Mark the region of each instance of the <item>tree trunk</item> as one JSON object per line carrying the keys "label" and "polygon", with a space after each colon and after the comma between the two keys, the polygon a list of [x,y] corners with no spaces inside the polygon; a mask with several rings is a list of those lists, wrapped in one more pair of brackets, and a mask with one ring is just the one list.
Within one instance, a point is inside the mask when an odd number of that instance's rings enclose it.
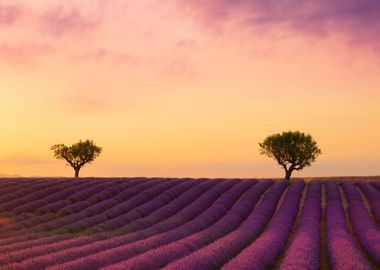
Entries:
{"label": "tree trunk", "polygon": [[75,172],[75,178],[79,178],[79,174],[80,168],[74,168]]}
{"label": "tree trunk", "polygon": [[285,179],[288,181],[290,181],[291,173],[292,175],[292,170],[285,170],[286,174],[285,172]]}

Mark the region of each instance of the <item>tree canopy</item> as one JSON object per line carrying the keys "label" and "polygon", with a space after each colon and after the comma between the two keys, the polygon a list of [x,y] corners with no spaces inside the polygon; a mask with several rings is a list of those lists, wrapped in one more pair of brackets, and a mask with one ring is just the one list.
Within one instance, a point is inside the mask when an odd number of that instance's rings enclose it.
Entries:
{"label": "tree canopy", "polygon": [[278,134],[269,135],[262,143],[259,143],[261,154],[275,159],[285,170],[285,178],[289,180],[293,171],[296,170],[302,170],[303,168],[311,165],[321,153],[316,142],[311,135],[296,131],[289,131]]}
{"label": "tree canopy", "polygon": [[66,161],[68,166],[69,165],[74,169],[75,173],[75,177],[79,177],[79,171],[84,165],[92,163],[102,152],[102,148],[97,146],[92,140],[88,140],[82,141],[80,140],[79,142],[74,144],[70,146],[67,146],[63,144],[57,144],[51,147],[54,152],[54,157],[58,159],[62,159]]}

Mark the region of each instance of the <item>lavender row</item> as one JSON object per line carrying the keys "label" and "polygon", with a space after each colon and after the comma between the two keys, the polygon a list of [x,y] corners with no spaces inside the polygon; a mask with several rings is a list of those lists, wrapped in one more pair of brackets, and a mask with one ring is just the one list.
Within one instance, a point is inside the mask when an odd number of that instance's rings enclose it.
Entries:
{"label": "lavender row", "polygon": [[[156,224],[144,230],[138,231],[134,233],[87,245],[81,248],[73,248],[51,256],[46,256],[43,258],[38,258],[31,261],[31,265],[50,262],[50,265],[56,261],[63,262],[69,260],[69,258],[74,259],[79,258],[78,253],[82,256],[88,255],[122,245],[123,244],[134,242],[138,240],[143,239],[156,234],[161,231],[162,232],[176,227],[192,219],[206,209],[222,194],[240,181],[236,181],[228,180],[217,185],[209,190],[192,203],[191,203],[174,216],[162,222]],[[134,226],[134,229],[140,229],[136,226]],[[143,224],[138,224],[143,228]]]}
{"label": "lavender row", "polygon": [[51,182],[53,181],[61,183],[73,182],[72,178],[22,178],[0,178],[0,189],[13,186],[16,186],[20,188],[27,186]]}
{"label": "lavender row", "polygon": [[67,268],[76,269],[80,269],[84,264],[91,268],[98,268],[102,266],[118,262],[160,246],[179,240],[204,229],[213,224],[226,214],[243,193],[255,183],[250,181],[241,181],[226,192],[225,192],[205,211],[190,221],[178,227],[166,232],[161,233],[157,233],[152,236],[133,243],[129,243],[112,248],[84,257],[63,264],[57,265],[51,269],[63,269]]}
{"label": "lavender row", "polygon": [[[23,205],[29,202],[46,196],[61,189],[60,186],[62,185],[57,185],[57,183],[51,182],[47,183],[49,184],[45,184],[37,185],[27,190],[21,190],[27,193],[22,195],[21,194],[16,198],[12,199],[7,202],[3,203],[0,205],[0,209],[4,210],[5,211],[9,211],[15,208]],[[102,189],[98,187],[102,187],[104,188],[111,185],[112,184],[103,182],[96,185],[100,191]],[[80,195],[72,195],[73,196],[69,196],[74,200],[80,200]],[[91,190],[91,188],[89,188],[85,190]],[[75,199],[75,196],[79,197]],[[80,192],[77,193],[80,194]],[[91,187],[94,188],[96,187]]]}
{"label": "lavender row", "polygon": [[[37,180],[34,184],[32,180],[27,180],[31,182],[22,187],[18,187],[17,189],[18,190],[13,193],[6,193],[6,195],[0,197],[0,203],[7,203],[11,201],[31,194],[34,192],[39,191],[52,186],[57,186],[58,184],[57,183],[64,185],[69,184],[69,185],[74,184],[74,185],[78,183],[77,181],[70,180],[52,179],[47,179],[45,180]],[[105,181],[98,179],[94,178],[96,179],[86,179],[81,180],[80,183],[86,183],[86,184],[90,185],[104,183]]]}
{"label": "lavender row", "polygon": [[[86,199],[91,196],[108,187],[109,187],[110,184],[107,184],[103,183],[105,184],[100,184],[93,186],[89,188],[76,193],[71,196],[67,199],[65,203],[67,204],[74,201],[82,199]],[[12,235],[8,233],[10,232],[5,232],[1,234],[0,235],[1,236],[8,235]],[[30,201],[31,197],[30,199],[28,195],[28,198]],[[40,195],[38,198],[43,195]],[[25,197],[24,200],[26,199]],[[48,219],[49,221],[49,216]]]}
{"label": "lavender row", "polygon": [[355,184],[363,191],[367,198],[371,207],[376,222],[380,224],[380,192],[370,184],[367,182],[359,182]]}
{"label": "lavender row", "polygon": [[185,270],[196,269],[218,269],[224,265],[228,261],[235,256],[252,242],[261,233],[275,211],[278,202],[287,185],[287,181],[282,181],[276,183],[267,190],[263,195],[262,199],[250,214],[237,229],[214,242],[178,260],[174,261],[165,267],[165,269],[181,269]]}
{"label": "lavender row", "polygon": [[[164,207],[162,207],[157,211],[154,212],[158,218],[152,219],[152,214],[150,217],[151,223],[155,223],[165,218],[170,216],[170,212],[167,208],[172,210],[175,208],[170,205],[171,204],[175,206],[179,209],[185,205],[191,202],[192,198],[193,199],[207,188],[209,188],[216,183],[212,181],[206,181],[202,186],[196,187],[195,183],[201,184],[203,180],[193,180],[197,182],[192,183],[192,182],[180,184],[183,186],[192,184],[192,188],[183,194],[179,197],[175,199],[169,204]],[[35,242],[34,240],[29,241],[18,243],[21,246],[33,246]],[[54,243],[56,238],[52,237],[48,238],[46,237],[43,242],[43,244]],[[171,197],[177,195],[173,193],[172,194],[173,190],[168,190],[168,191],[163,192],[167,194],[171,194]],[[13,250],[17,249],[16,245],[10,245]],[[60,239],[58,236],[56,240]],[[35,241],[38,242],[38,239]],[[144,211],[144,209],[141,210]]]}
{"label": "lavender row", "polygon": [[[19,229],[28,228],[28,231],[32,230],[35,233],[39,231],[43,231],[55,229],[58,225],[62,226],[76,221],[88,217],[84,215],[76,213],[71,215],[59,218],[56,214],[47,214],[33,218],[21,224],[22,228],[17,224],[13,226],[16,230]],[[158,184],[162,181],[149,181],[147,182],[140,180],[136,181],[127,181],[133,183],[132,187],[128,188],[119,194],[118,197],[125,198],[136,195],[143,190]],[[82,198],[87,199],[96,194],[98,188],[94,189],[92,187],[90,192],[85,189],[81,191],[77,192],[70,196],[65,200],[58,201],[58,203],[62,203],[64,207],[65,206],[69,205],[71,201],[75,201],[78,197],[83,196]],[[53,203],[43,207],[52,210],[59,210],[57,203]],[[9,230],[5,235],[13,238],[14,234],[19,235],[20,232],[9,234]],[[16,236],[15,240],[19,238]]]}
{"label": "lavender row", "polygon": [[198,186],[199,190],[192,190],[196,194],[200,190],[200,193],[198,198],[194,198],[192,203],[184,201],[186,207],[170,218],[145,229],[143,227],[139,228],[135,226],[136,232],[117,237],[106,239],[109,235],[104,235],[103,241],[101,238],[95,239],[94,238],[85,245],[80,246],[76,243],[71,243],[68,246],[64,241],[53,244],[36,247],[19,252],[7,254],[6,263],[17,261],[26,260],[21,264],[15,264],[15,267],[27,269],[35,265],[41,268],[57,263],[61,263],[66,261],[73,260],[79,257],[88,255],[125,244],[133,242],[153,235],[160,232],[174,228],[189,220],[190,220],[210,206],[223,192],[224,192],[239,181],[228,181],[220,182],[214,187],[212,181],[208,181]]}
{"label": "lavender row", "polygon": [[[95,204],[96,197],[101,196],[103,197],[107,196],[105,199],[112,197],[112,194],[110,197],[109,193],[112,189],[115,196],[117,191],[114,186],[109,187],[109,188],[101,190],[98,192],[89,197],[85,200],[81,200],[66,206],[60,209],[57,213],[61,216],[70,215],[76,213],[78,213],[89,207],[90,207]],[[172,183],[170,182],[163,182],[167,184],[165,185],[169,185]],[[101,200],[98,201],[101,202]]]}
{"label": "lavender row", "polygon": [[130,211],[112,219],[107,218],[101,211],[103,209],[99,207],[99,212],[100,214],[89,217],[62,227],[59,230],[77,232],[87,229],[96,225],[104,230],[112,230],[116,229],[133,221],[148,215],[161,207],[162,207],[195,185],[202,182],[194,179],[193,181],[184,181],[181,183],[165,190],[156,197],[137,207],[136,207]]}
{"label": "lavender row", "polygon": [[50,243],[62,241],[71,239],[74,237],[71,235],[60,235],[53,237],[49,236],[39,235],[39,237],[32,239],[18,242],[8,243],[0,245],[0,254],[3,253],[15,251],[33,247],[34,246],[45,245]]}
{"label": "lavender row", "polygon": [[[151,228],[166,228],[164,225],[172,226],[173,224],[177,225],[178,217],[182,222],[182,219],[186,219],[189,217],[185,214],[193,214],[193,212],[187,212],[188,206],[193,200],[193,198],[199,197],[199,190],[193,188],[182,196],[177,198],[169,204],[162,207],[145,217],[136,220],[123,226],[117,228],[117,232],[119,235],[126,234],[140,230],[150,227]],[[228,188],[237,183],[237,181],[229,180],[224,183],[219,183],[215,190],[211,189],[211,195],[216,197],[216,194],[221,195],[220,190],[226,190],[227,185]],[[104,229],[95,227],[88,230],[90,232],[100,232]],[[210,182],[214,185],[218,182],[208,181],[207,185],[209,189]],[[202,186],[207,183],[203,183]]]}
{"label": "lavender row", "polygon": [[296,181],[290,185],[278,212],[274,217],[271,223],[263,234],[234,258],[224,265],[222,269],[267,269],[271,268],[285,246],[294,223],[298,210],[301,197],[305,184],[303,181]]}
{"label": "lavender row", "polygon": [[25,179],[19,178],[21,179],[13,178],[0,178],[0,186],[1,188],[4,187],[11,185],[14,185],[18,183],[19,184],[29,182],[29,183],[33,183],[33,181],[27,181],[27,179]]}
{"label": "lavender row", "polygon": [[15,191],[19,190],[19,191],[23,189],[32,187],[38,184],[44,183],[46,181],[32,181],[24,179],[25,180],[13,180],[8,183],[3,183],[0,188],[0,196],[10,194]]}
{"label": "lavender row", "polygon": [[20,207],[32,201],[37,200],[46,196],[50,194],[58,192],[65,188],[64,186],[53,185],[53,186],[34,192],[20,198],[9,201],[11,202],[4,203],[0,205],[0,211],[6,211],[11,212],[16,215],[21,214],[22,210]]}
{"label": "lavender row", "polygon": [[[47,210],[37,211],[40,213],[50,213],[41,216],[37,216],[33,215],[32,217],[21,222],[16,223],[0,228],[0,231],[5,231],[8,233],[14,230],[24,229],[26,227],[30,228],[30,227],[42,222],[46,222],[56,217],[56,216],[51,214],[51,209],[48,207],[51,205],[56,205],[57,203],[56,201],[52,201],[50,204],[40,207],[39,210],[44,208]],[[52,195],[46,197],[50,197],[54,198],[55,195],[58,195],[58,202],[61,202],[67,206],[70,202],[63,199],[68,197],[73,194],[80,192],[84,189],[91,187],[92,184],[86,183],[79,184],[77,181],[78,184],[76,184]],[[41,200],[36,200],[37,202]],[[60,197],[65,196],[67,197]]]}
{"label": "lavender row", "polygon": [[[135,195],[120,203],[101,213],[104,219],[108,219],[117,217],[125,213],[127,213],[133,209],[151,200],[166,190],[180,183],[180,179],[179,181],[169,181],[161,183],[154,185],[150,184],[150,187],[142,190]],[[58,233],[65,233],[65,230],[57,230],[56,228],[81,220],[86,218],[86,214],[80,213],[83,217],[78,219],[76,218],[71,218],[69,215],[70,222],[64,224],[60,221],[53,221],[54,225],[53,224],[54,230]]]}
{"label": "lavender row", "polygon": [[[37,232],[37,229],[33,227],[36,226],[40,224],[45,222],[46,223],[53,220],[56,216],[49,215],[47,214],[48,215],[33,217],[28,220],[7,226],[9,228],[5,228],[8,232],[13,231],[19,229],[27,228],[32,229],[34,228],[33,232]],[[139,182],[144,183],[140,180],[136,181],[127,181],[118,186],[113,187],[118,189],[119,191],[127,189],[128,191],[128,187],[132,187],[139,183]],[[23,245],[25,244],[21,242],[22,238],[18,237],[16,237],[14,242],[6,242],[1,244],[16,244],[16,241],[21,243],[19,244]],[[28,236],[28,241],[30,238],[30,236]],[[104,192],[108,192],[107,190]],[[93,205],[96,206],[97,204]],[[19,232],[16,233],[19,234]],[[115,197],[117,196],[116,194]]]}
{"label": "lavender row", "polygon": [[[194,199],[209,188],[217,183],[217,181],[207,181],[202,183],[202,180],[196,180],[200,182],[200,185],[193,185],[190,190],[186,191],[185,193],[180,196],[176,198],[168,204],[158,209],[144,218],[140,218],[139,220],[151,219],[153,215],[158,215],[158,220],[163,220],[161,219],[167,216],[165,214],[169,213],[168,209],[177,209],[177,211],[185,206],[186,204],[192,201],[187,199],[189,195],[193,199]],[[104,229],[99,226],[94,226],[89,228],[84,232],[88,233],[93,233],[102,232]],[[144,203],[140,208],[144,213],[148,210],[150,206],[150,202],[147,203],[148,208],[145,209]],[[164,197],[167,195],[165,193]],[[171,213],[174,214],[175,212]],[[136,223],[138,220],[135,221]]]}
{"label": "lavender row", "polygon": [[[92,190],[84,190],[82,191],[86,193],[80,193],[78,194],[76,193],[69,197],[65,200],[56,202],[55,204],[51,204],[46,206],[42,208],[38,208],[37,211],[59,212],[59,211],[73,203],[82,201],[92,197],[92,196],[97,194],[97,192]],[[126,190],[122,191],[119,195],[118,193],[117,197],[123,196],[120,194],[125,194],[126,192],[129,196],[131,188],[134,188],[139,191],[142,190],[140,187],[149,188],[153,183],[157,184],[162,182],[142,181],[140,180],[136,181],[131,180],[133,181],[128,181],[131,186],[126,187]],[[136,196],[137,193],[132,194]],[[78,199],[82,197],[82,200]],[[139,188],[136,187],[138,186]]]}
{"label": "lavender row", "polygon": [[330,181],[325,183],[326,191],[326,219],[327,241],[327,250],[331,269],[370,269],[370,267],[358,248],[356,246],[349,232],[346,221],[339,188],[335,182]]}
{"label": "lavender row", "polygon": [[224,236],[237,228],[250,213],[261,196],[264,192],[272,183],[269,181],[262,181],[245,192],[241,197],[225,215],[209,227],[197,233],[195,233],[182,239],[159,247],[111,266],[110,269],[128,269],[132,268],[139,269],[146,269],[160,267],[160,268],[175,260],[185,256],[203,247]]}
{"label": "lavender row", "polygon": [[[66,180],[49,179],[44,181],[37,181],[28,180],[27,182],[28,186],[24,187],[21,187],[16,183],[13,185],[11,190],[7,189],[1,189],[0,192],[6,194],[0,197],[0,205],[3,211],[8,211],[13,208],[21,205],[25,202],[28,203],[32,200],[37,199],[55,191],[56,190],[64,189],[66,187],[72,187],[80,184],[85,188],[98,184],[102,184],[113,185],[118,183],[127,182],[124,180],[106,181],[99,179],[84,179],[80,181]],[[70,199],[79,201],[81,198],[75,198],[70,198]],[[49,190],[45,189],[52,188]],[[58,186],[57,181],[59,184]]]}
{"label": "lavender row", "polygon": [[[147,181],[140,180],[136,181],[131,181],[129,186],[125,188],[119,193],[117,195],[97,203],[88,207],[83,210],[85,215],[90,216],[97,214],[111,208],[119,203],[128,199],[133,196],[137,195],[138,193],[139,192],[145,189],[157,184],[162,183],[162,181]],[[133,183],[133,185],[130,184]]]}
{"label": "lavender row", "polygon": [[[136,194],[128,200],[121,203],[125,205],[124,210],[125,211],[145,202],[147,200],[149,200],[149,195],[159,194],[167,188],[171,186],[179,183],[179,180],[175,181],[154,182],[154,181],[143,184],[135,188],[130,189],[134,191],[128,194]],[[51,230],[62,233],[66,231],[58,231],[61,227],[79,220],[87,218],[86,214],[80,213],[73,213],[73,214],[62,216],[64,217],[57,218],[41,224],[36,224],[36,226],[32,226],[33,232],[42,231],[47,231]],[[91,192],[86,194],[89,197],[97,191],[92,189]],[[110,208],[102,214],[105,214],[115,209],[114,208]],[[72,209],[72,211],[81,210],[76,207]],[[18,231],[14,233],[19,233]]]}
{"label": "lavender row", "polygon": [[41,237],[46,237],[46,234],[41,232],[37,234],[27,233],[25,233],[17,235],[10,236],[8,237],[4,237],[0,238],[0,246],[2,246],[12,244],[21,241],[31,240],[40,238]]}
{"label": "lavender row", "polygon": [[0,211],[8,211],[15,207],[16,206],[20,205],[25,202],[28,202],[28,199],[34,199],[35,197],[34,193],[41,193],[41,191],[45,190],[52,187],[54,188],[58,187],[56,183],[48,182],[46,183],[42,183],[24,188],[22,188],[11,194],[8,194],[0,197]]}
{"label": "lavender row", "polygon": [[[23,206],[21,210],[23,212],[30,212],[36,210],[36,209],[54,202],[69,198],[72,193],[75,192],[75,188],[80,191],[80,188],[76,186],[70,188],[66,188],[61,191],[47,196],[40,200],[33,201]],[[139,183],[136,181],[126,181],[128,182],[116,183],[108,188],[94,195],[87,200],[90,204],[90,205],[106,199],[110,197],[114,196],[126,188],[127,188],[134,184]],[[39,213],[43,213],[42,211],[38,211]]]}
{"label": "lavender row", "polygon": [[[23,205],[18,207],[13,210],[14,213],[19,214],[26,212],[31,212],[36,209],[40,207],[42,207],[48,204],[54,202],[52,201],[56,202],[58,200],[51,200],[52,198],[54,199],[55,194],[61,192],[59,191],[63,191],[66,187],[62,185],[59,185],[54,191],[53,188],[49,189],[50,190],[45,190],[44,194],[40,194],[42,195],[36,198],[43,198],[48,197],[49,201],[45,201],[45,199],[40,200],[38,199],[29,201],[29,202]],[[111,196],[118,192],[117,185],[115,184],[113,185],[105,186],[101,189],[94,195],[91,198],[95,196]],[[90,206],[93,202],[89,200],[84,200],[86,201],[80,201],[75,203],[68,206],[66,207],[74,207],[79,204],[86,203]],[[64,212],[66,208],[64,208],[60,211]],[[37,213],[41,213],[40,211],[36,211]]]}
{"label": "lavender row", "polygon": [[283,270],[291,270],[304,269],[315,270],[320,269],[320,245],[321,237],[320,224],[322,212],[321,199],[321,184],[319,181],[315,181],[308,184],[307,195],[304,204],[297,229],[281,263],[279,268]]}
{"label": "lavender row", "polygon": [[341,184],[346,195],[347,199],[349,205],[348,210],[351,222],[357,238],[360,244],[366,252],[374,261],[377,265],[377,267],[380,267],[380,232],[376,226],[372,221],[365,206],[361,196],[357,189],[350,183],[346,182],[341,183]]}
{"label": "lavender row", "polygon": [[376,181],[378,182],[371,182],[372,185],[379,191],[380,191],[380,181]]}

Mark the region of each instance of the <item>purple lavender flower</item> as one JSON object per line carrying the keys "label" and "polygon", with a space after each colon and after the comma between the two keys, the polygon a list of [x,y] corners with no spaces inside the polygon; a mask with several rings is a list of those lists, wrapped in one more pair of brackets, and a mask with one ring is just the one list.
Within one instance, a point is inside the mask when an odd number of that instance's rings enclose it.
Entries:
{"label": "purple lavender flower", "polygon": [[351,222],[356,235],[359,242],[368,255],[374,260],[376,264],[380,267],[380,232],[376,226],[372,221],[358,191],[352,184],[347,182],[343,182],[342,186],[346,195],[349,206],[348,210]]}
{"label": "purple lavender flower", "polygon": [[358,248],[356,246],[348,230],[346,222],[340,194],[337,184],[330,181],[325,184],[326,188],[326,215],[327,237],[327,246],[330,265],[332,269],[371,269]]}
{"label": "purple lavender flower", "polygon": [[286,244],[290,232],[294,223],[298,210],[299,204],[304,186],[305,185],[303,181],[295,181],[289,188],[277,214],[274,217],[271,223],[268,227],[266,231],[234,258],[222,267],[222,269],[268,269],[272,267],[277,258]]}

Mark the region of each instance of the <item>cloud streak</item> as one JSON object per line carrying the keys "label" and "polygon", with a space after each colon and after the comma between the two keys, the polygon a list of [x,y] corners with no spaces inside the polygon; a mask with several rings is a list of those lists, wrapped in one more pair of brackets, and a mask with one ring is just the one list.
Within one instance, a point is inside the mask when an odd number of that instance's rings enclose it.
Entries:
{"label": "cloud streak", "polygon": [[376,47],[380,45],[380,2],[376,0],[344,0],[332,1],[326,0],[304,1],[285,0],[277,1],[270,0],[266,1],[256,0],[210,0],[206,2],[198,0],[177,0],[180,5],[193,17],[199,21],[205,26],[212,27],[218,26],[222,27],[227,24],[235,24],[246,29],[256,29],[267,31],[281,31],[284,27],[298,33],[307,34],[319,37],[342,33],[351,41],[357,43],[362,43],[375,42]]}
{"label": "cloud streak", "polygon": [[0,45],[0,63],[3,62],[9,63],[19,66],[17,65],[33,64],[36,60],[41,58],[41,56],[54,53],[55,49],[53,46],[47,44],[31,43],[20,43],[12,44],[4,43]]}

